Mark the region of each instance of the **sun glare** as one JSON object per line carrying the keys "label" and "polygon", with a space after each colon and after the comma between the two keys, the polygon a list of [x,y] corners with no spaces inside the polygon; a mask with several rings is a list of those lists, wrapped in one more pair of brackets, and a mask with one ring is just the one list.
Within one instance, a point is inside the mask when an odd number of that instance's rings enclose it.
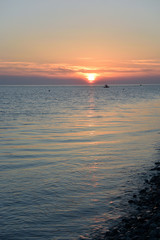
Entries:
{"label": "sun glare", "polygon": [[93,74],[88,74],[87,77],[89,82],[92,83],[94,80],[95,82],[95,79],[96,75],[92,73]]}

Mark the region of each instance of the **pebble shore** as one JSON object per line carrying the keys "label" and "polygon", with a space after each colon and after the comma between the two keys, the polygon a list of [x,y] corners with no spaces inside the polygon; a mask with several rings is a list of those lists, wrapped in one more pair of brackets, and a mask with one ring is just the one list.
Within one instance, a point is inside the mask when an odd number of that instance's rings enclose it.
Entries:
{"label": "pebble shore", "polygon": [[149,240],[160,240],[160,161],[155,163],[155,167],[151,170],[153,173],[151,178],[145,180],[144,188],[136,195],[133,195],[132,199],[129,200],[128,203],[133,205],[137,209],[136,214],[132,214],[129,216],[122,218],[119,224],[113,227],[105,233],[103,237],[97,236],[96,240]]}
{"label": "pebble shore", "polygon": [[150,170],[152,174],[149,178],[145,180],[144,187],[138,193],[133,195],[131,199],[127,202],[136,210],[124,218],[123,216],[118,223],[118,224],[112,227],[106,232],[98,232],[88,238],[79,238],[82,240],[86,239],[99,240],[160,240],[160,161],[155,163],[155,167]]}

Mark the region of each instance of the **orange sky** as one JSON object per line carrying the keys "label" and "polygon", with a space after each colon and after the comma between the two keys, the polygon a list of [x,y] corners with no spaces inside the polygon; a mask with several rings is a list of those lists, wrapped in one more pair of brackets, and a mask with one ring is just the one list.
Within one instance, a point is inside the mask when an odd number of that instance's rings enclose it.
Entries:
{"label": "orange sky", "polygon": [[131,78],[150,79],[151,83],[160,76],[160,31],[159,27],[160,17],[160,2],[155,0],[151,1],[149,0],[133,1],[123,0],[119,1],[115,0],[51,0],[33,0],[23,1],[18,0],[12,1],[7,0],[0,3],[0,27],[1,31],[0,48],[0,83],[5,84],[4,76],[14,76],[21,77],[23,85],[23,77],[40,77],[53,79],[53,85],[55,79],[66,79],[66,84],[69,78],[74,79],[74,84],[78,78],[88,82],[88,73],[95,74],[95,81],[97,84],[102,80],[121,79],[124,78],[129,80]]}

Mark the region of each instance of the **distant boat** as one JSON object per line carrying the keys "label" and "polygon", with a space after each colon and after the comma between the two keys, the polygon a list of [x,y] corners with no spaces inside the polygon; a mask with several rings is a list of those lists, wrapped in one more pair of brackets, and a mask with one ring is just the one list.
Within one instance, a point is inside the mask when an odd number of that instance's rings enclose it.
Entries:
{"label": "distant boat", "polygon": [[104,87],[105,88],[109,88],[109,87],[106,83]]}

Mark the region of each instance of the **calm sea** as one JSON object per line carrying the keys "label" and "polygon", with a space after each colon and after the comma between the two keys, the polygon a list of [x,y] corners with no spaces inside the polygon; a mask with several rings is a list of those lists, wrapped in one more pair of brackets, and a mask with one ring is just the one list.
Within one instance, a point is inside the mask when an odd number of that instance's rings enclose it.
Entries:
{"label": "calm sea", "polygon": [[101,86],[0,86],[0,93],[0,211],[0,240],[68,240],[77,239],[81,236],[86,236],[96,229],[106,228],[122,215],[126,214],[127,198],[142,185],[143,174],[148,170],[159,157],[160,131],[160,85],[111,86],[108,90]]}

